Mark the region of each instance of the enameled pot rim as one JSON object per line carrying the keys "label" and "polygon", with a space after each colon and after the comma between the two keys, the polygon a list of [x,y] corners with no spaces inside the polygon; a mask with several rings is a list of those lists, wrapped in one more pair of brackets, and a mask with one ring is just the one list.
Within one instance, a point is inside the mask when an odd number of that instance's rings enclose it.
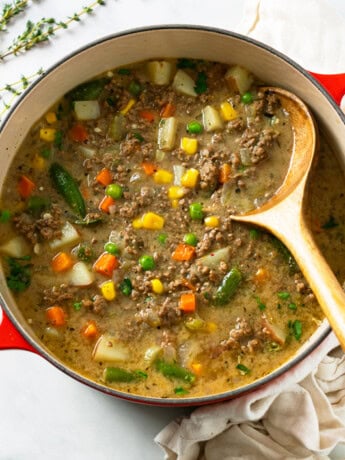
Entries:
{"label": "enameled pot rim", "polygon": [[[143,396],[121,392],[112,388],[107,387],[87,378],[58,361],[54,356],[39,345],[26,331],[20,322],[11,311],[0,293],[0,301],[6,314],[19,332],[36,351],[56,367],[68,375],[81,382],[104,393],[138,403],[162,406],[191,406],[216,403],[239,396],[257,389],[267,384],[288,371],[304,359],[314,350],[318,347],[329,334],[331,330],[328,325],[317,339],[313,340],[304,350],[271,373],[245,386],[219,394],[190,398],[171,398],[167,399]],[[345,125],[345,116],[327,91],[310,73],[297,63],[287,56],[271,47],[254,39],[226,30],[218,28],[198,25],[171,24],[135,28],[112,34],[91,42],[84,46],[70,53],[49,68],[27,89],[22,94],[8,112],[0,128],[0,134],[6,127],[19,104],[26,98],[27,94],[59,66],[76,57],[82,52],[101,44],[123,37],[134,34],[164,30],[181,30],[204,31],[237,39],[264,50],[286,62],[306,78],[327,99]]]}

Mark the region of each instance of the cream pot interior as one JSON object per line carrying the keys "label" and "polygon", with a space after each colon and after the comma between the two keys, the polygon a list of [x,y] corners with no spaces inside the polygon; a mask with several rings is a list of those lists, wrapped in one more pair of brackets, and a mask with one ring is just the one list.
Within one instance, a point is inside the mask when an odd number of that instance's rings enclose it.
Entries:
{"label": "cream pot interior", "polygon": [[[314,113],[322,129],[338,154],[340,163],[345,166],[345,127],[344,116],[324,90],[304,71],[294,63],[267,47],[241,36],[222,31],[194,27],[168,26],[159,28],[136,30],[109,37],[77,52],[47,72],[20,100],[7,118],[0,131],[0,145],[2,161],[0,173],[0,183],[2,184],[14,155],[33,123],[42,116],[51,105],[74,86],[109,69],[134,62],[155,58],[170,57],[187,57],[239,64],[250,70],[267,83],[285,88],[295,93],[307,103]],[[12,296],[7,287],[3,273],[0,273],[0,281],[1,301],[8,316],[23,335],[41,354],[55,365],[73,377],[102,391],[124,398],[146,403],[165,405],[174,404],[201,404],[228,398],[252,389],[287,370],[316,347],[329,332],[329,325],[325,321],[305,345],[300,350],[298,355],[268,376],[256,382],[231,392],[204,398],[177,400],[172,399],[162,400],[128,395],[90,381],[86,378],[77,374],[53,357],[26,324],[16,306]]]}

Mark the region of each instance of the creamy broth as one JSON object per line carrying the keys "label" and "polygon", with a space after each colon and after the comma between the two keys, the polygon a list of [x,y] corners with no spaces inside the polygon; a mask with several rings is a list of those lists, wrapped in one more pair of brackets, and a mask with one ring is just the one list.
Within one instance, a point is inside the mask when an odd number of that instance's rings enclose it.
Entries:
{"label": "creamy broth", "polygon": [[[278,98],[262,92],[256,77],[240,67],[182,59],[175,61],[152,61],[114,70],[70,92],[34,125],[13,162],[2,191],[0,232],[2,259],[9,286],[14,291],[19,307],[37,335],[64,363],[87,377],[125,392],[161,398],[201,396],[220,393],[243,386],[271,372],[289,359],[312,334],[323,319],[323,315],[294,260],[282,244],[266,232],[231,222],[230,213],[256,208],[274,194],[286,174],[292,142],[292,132],[288,114],[281,109]],[[310,206],[317,239],[340,280],[344,280],[343,258],[344,213],[341,206],[344,190],[343,176],[328,145],[322,140],[319,166],[314,175]]]}

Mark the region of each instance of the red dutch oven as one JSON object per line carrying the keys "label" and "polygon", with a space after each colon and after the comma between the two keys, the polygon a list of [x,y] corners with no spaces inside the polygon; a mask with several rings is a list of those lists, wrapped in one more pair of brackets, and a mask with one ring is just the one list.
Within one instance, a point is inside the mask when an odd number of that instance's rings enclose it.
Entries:
{"label": "red dutch oven", "polygon": [[[285,88],[295,93],[306,102],[313,112],[320,128],[329,141],[338,157],[339,164],[345,168],[345,116],[338,106],[345,91],[345,74],[331,75],[321,75],[308,72],[284,55],[263,44],[243,36],[222,30],[191,26],[165,26],[152,28],[131,30],[102,39],[66,57],[64,61],[57,64],[29,88],[12,109],[0,129],[0,144],[2,159],[2,165],[0,173],[0,189],[15,154],[34,121],[40,118],[53,103],[78,84],[112,68],[139,61],[155,58],[173,58],[184,57],[218,61],[230,64],[234,63],[244,66],[268,84]],[[0,308],[0,349],[19,349],[26,350],[39,354],[65,373],[79,381],[105,393],[135,402],[163,406],[180,406],[208,404],[232,398],[255,389],[288,371],[305,358],[321,343],[330,332],[330,328],[326,320],[321,324],[313,335],[292,358],[266,376],[252,383],[224,393],[193,398],[180,399],[174,398],[165,399],[153,398],[124,393],[91,380],[69,367],[52,354],[34,333],[21,314],[11,293],[7,287],[3,271],[0,269],[0,301],[2,308],[2,316]]]}

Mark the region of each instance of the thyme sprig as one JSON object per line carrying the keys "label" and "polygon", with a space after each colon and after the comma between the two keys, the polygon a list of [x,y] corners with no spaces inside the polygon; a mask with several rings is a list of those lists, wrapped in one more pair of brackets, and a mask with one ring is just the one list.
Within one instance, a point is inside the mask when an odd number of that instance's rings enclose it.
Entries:
{"label": "thyme sprig", "polygon": [[91,14],[98,5],[105,5],[105,0],[95,0],[89,5],[84,7],[78,12],[67,18],[67,21],[58,21],[54,18],[41,18],[38,22],[27,21],[25,30],[16,38],[15,38],[10,46],[4,51],[0,53],[0,59],[3,59],[11,55],[17,55],[18,53],[27,51],[40,43],[48,41],[54,36],[57,31],[68,28],[72,22],[79,22],[84,15]]}
{"label": "thyme sprig", "polygon": [[[14,82],[6,84],[0,88],[0,98],[2,102],[2,109],[0,109],[0,122],[4,114],[9,110],[13,103],[24,91],[31,83],[33,81],[38,77],[44,73],[43,67],[38,70],[38,71],[28,76],[22,75],[20,79]],[[10,97],[8,100],[8,95]]]}
{"label": "thyme sprig", "polygon": [[6,3],[3,7],[2,12],[0,18],[0,31],[2,31],[6,30],[8,24],[11,19],[15,16],[22,12],[28,5],[29,0],[15,0],[11,2],[13,3]]}

